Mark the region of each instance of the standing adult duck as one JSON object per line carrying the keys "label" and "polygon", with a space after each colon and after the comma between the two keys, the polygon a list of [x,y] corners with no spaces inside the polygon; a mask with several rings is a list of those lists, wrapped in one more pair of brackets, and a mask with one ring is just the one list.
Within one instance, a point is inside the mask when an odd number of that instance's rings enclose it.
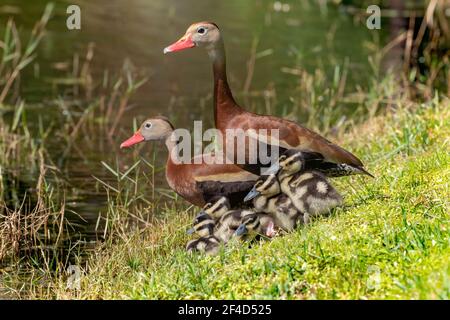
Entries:
{"label": "standing adult duck", "polygon": [[[211,22],[199,22],[191,25],[183,36],[176,42],[164,49],[164,53],[174,52],[195,47],[201,47],[206,50],[213,65],[214,81],[214,116],[216,128],[226,137],[226,129],[256,130],[263,129],[268,130],[268,141],[280,148],[280,153],[288,149],[296,149],[319,156],[319,160],[315,158],[314,167],[319,170],[323,167],[326,174],[330,176],[339,176],[353,174],[369,174],[363,167],[363,163],[353,154],[316,133],[292,121],[272,116],[255,114],[247,111],[237,104],[233,96],[227,80],[225,47],[222,36],[218,26]],[[270,130],[278,129],[278,142],[270,136]],[[259,171],[259,166],[247,166],[246,169],[255,173]],[[236,159],[236,155],[226,154],[232,159]],[[246,155],[247,164],[249,158],[248,149]]]}
{"label": "standing adult duck", "polygon": [[224,164],[214,161],[214,154],[201,154],[202,161],[196,161],[194,157],[187,163],[178,158],[177,146],[178,142],[174,130],[173,126],[167,118],[159,116],[148,119],[142,123],[139,129],[135,134],[120,145],[121,148],[127,148],[139,143],[146,141],[153,141],[164,140],[169,153],[166,166],[166,178],[169,185],[176,193],[194,205],[201,207],[217,198],[219,196],[224,196],[229,199],[231,207],[235,207],[242,203],[244,197],[251,189],[258,177],[250,172],[244,170],[233,164]]}

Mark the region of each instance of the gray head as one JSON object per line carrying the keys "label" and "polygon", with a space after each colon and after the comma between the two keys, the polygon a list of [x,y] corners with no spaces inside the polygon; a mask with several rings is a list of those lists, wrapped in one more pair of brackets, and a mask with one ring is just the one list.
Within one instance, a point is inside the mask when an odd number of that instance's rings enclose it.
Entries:
{"label": "gray head", "polygon": [[214,51],[218,47],[222,46],[223,43],[220,31],[217,25],[212,22],[205,21],[201,22],[195,23],[188,27],[184,35],[177,41],[164,49],[164,54],[183,50],[196,47],[204,47],[208,51]]}
{"label": "gray head", "polygon": [[167,138],[174,130],[174,128],[170,121],[165,117],[161,116],[157,116],[146,120],[142,123],[138,131],[131,137],[125,141],[120,145],[120,148],[127,148],[139,143],[146,141],[163,140]]}

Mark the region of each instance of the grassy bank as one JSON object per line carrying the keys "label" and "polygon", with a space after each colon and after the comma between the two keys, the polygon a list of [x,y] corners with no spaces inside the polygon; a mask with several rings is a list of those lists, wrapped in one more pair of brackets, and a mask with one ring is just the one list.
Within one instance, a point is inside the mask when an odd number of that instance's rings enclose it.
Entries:
{"label": "grassy bank", "polygon": [[111,240],[100,246],[88,261],[80,282],[80,290],[68,290],[66,276],[57,277],[35,293],[38,298],[135,298],[139,299],[230,298],[322,299],[327,298],[371,299],[378,298],[448,299],[450,295],[449,202],[450,196],[450,101],[444,100],[422,105],[402,106],[386,115],[373,118],[343,135],[339,141],[363,157],[376,179],[353,177],[335,180],[336,185],[345,195],[345,207],[337,210],[329,217],[316,220],[309,226],[268,242],[255,243],[251,248],[233,243],[216,256],[189,255],[183,250],[188,238],[184,233],[195,212],[191,209],[167,208],[160,213],[163,218],[156,220],[143,229],[119,233]]}

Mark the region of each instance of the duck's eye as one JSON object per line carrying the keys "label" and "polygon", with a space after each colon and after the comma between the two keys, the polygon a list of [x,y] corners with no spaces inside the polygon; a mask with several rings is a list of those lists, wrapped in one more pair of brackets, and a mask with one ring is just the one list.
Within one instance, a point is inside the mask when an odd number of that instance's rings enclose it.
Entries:
{"label": "duck's eye", "polygon": [[146,130],[147,129],[150,129],[152,127],[152,123],[151,122],[147,122],[145,125]]}
{"label": "duck's eye", "polygon": [[199,27],[201,28],[198,28],[197,32],[200,34],[205,34],[206,33],[206,29],[203,27]]}

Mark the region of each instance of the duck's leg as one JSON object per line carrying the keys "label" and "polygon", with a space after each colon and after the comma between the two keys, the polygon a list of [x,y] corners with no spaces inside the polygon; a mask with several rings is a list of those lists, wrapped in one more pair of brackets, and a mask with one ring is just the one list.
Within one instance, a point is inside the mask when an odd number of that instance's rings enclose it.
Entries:
{"label": "duck's leg", "polygon": [[310,214],[308,212],[304,212],[302,216],[303,224],[306,225],[310,223]]}

